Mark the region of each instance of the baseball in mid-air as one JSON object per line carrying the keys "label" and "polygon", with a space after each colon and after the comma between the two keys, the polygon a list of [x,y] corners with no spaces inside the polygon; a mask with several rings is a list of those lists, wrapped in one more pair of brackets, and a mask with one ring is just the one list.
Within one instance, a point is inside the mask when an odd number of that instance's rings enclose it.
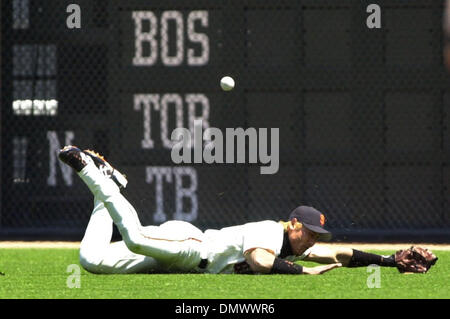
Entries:
{"label": "baseball in mid-air", "polygon": [[221,88],[225,91],[229,91],[233,89],[235,85],[235,82],[233,78],[229,76],[224,76],[220,81]]}

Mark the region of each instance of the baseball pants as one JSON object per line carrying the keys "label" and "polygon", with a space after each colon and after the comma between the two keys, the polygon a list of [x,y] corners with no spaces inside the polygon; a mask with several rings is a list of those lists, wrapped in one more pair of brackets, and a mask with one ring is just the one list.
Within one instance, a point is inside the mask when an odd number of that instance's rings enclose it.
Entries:
{"label": "baseball pants", "polygon": [[[116,184],[110,179],[104,176],[93,163],[89,163],[78,174],[94,195],[94,208],[80,247],[80,263],[87,270],[94,273],[138,273],[154,271],[159,272],[185,272],[196,271],[201,260],[205,255],[203,242],[204,236],[203,232],[191,224],[183,221],[170,221],[158,226],[151,226],[143,227],[134,208],[125,198]],[[111,243],[113,222],[116,225],[124,241]]]}

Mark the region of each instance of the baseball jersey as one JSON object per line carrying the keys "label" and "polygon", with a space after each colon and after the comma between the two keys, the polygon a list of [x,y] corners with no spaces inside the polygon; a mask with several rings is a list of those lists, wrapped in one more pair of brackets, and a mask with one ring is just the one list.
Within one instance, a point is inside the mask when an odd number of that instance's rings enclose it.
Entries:
{"label": "baseball jersey", "polygon": [[232,273],[234,264],[245,261],[244,252],[250,249],[261,248],[265,249],[271,252],[276,256],[280,255],[284,239],[284,231],[283,227],[280,223],[269,220],[249,223],[241,225],[223,228],[219,230],[211,229],[204,231],[208,263],[206,272],[213,273]]}

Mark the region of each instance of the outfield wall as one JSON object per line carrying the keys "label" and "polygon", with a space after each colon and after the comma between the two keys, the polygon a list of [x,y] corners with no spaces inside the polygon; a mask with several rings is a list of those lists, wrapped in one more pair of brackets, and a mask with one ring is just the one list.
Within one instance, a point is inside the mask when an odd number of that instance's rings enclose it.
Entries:
{"label": "outfield wall", "polygon": [[[374,2],[337,0],[217,1],[154,1],[78,0],[78,8],[69,7],[73,0],[13,0],[2,2],[1,197],[0,238],[33,239],[40,238],[80,240],[94,204],[90,193],[74,173],[57,160],[57,150],[67,143],[97,150],[129,177],[129,185],[124,193],[137,210],[143,224],[158,224],[174,218],[187,220],[201,228],[215,228],[264,219],[283,219],[298,205],[312,205],[326,214],[328,228],[336,234],[336,240],[450,241],[450,205],[448,191],[450,172],[449,113],[450,103],[450,78],[442,63],[442,21],[443,3],[439,1],[376,1],[381,10],[381,28],[369,28],[367,6]],[[275,174],[261,175],[261,163],[242,163],[214,164],[198,163],[178,165],[172,161],[170,134],[175,127],[193,128],[194,119],[202,119],[204,128],[279,128],[279,171]],[[219,79],[230,74],[236,81],[236,88],[228,93],[220,90]]]}

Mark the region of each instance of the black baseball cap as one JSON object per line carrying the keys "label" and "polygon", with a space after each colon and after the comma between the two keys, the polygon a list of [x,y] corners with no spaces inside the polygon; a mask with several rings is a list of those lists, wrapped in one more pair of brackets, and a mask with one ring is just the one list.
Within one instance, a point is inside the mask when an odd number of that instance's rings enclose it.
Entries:
{"label": "black baseball cap", "polygon": [[296,218],[303,226],[312,231],[319,234],[319,240],[331,240],[332,234],[328,231],[323,228],[326,220],[324,215],[313,207],[305,206],[299,206],[292,211],[289,217],[289,220]]}

